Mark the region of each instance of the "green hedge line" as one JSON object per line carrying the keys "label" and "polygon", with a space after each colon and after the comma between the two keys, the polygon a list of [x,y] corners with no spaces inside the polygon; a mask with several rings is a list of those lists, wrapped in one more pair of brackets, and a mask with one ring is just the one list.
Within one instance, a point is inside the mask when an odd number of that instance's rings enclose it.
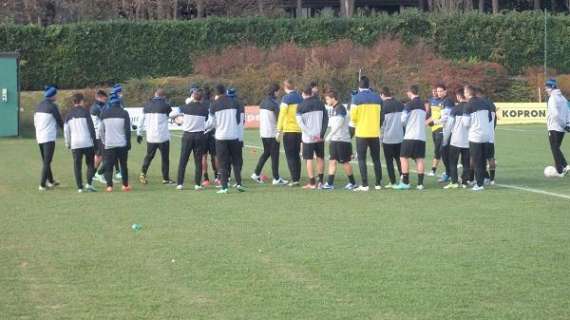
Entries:
{"label": "green hedge line", "polygon": [[[62,88],[78,88],[142,77],[153,77],[171,75],[187,75],[192,73],[192,57],[232,45],[251,44],[262,47],[267,47],[289,41],[308,46],[315,43],[325,43],[341,39],[350,39],[363,45],[372,44],[379,36],[398,35],[409,43],[422,38],[431,44],[444,56],[452,59],[481,60],[498,62],[504,65],[513,73],[518,73],[528,66],[543,64],[544,16],[539,13],[513,13],[497,16],[476,14],[460,15],[433,15],[420,13],[416,11],[406,11],[399,15],[387,15],[366,18],[272,19],[259,18],[211,19],[180,22],[110,22],[57,25],[48,27],[0,25],[0,51],[12,51],[19,50],[22,56],[22,83],[24,89],[41,89],[45,83],[56,83]],[[570,72],[570,16],[550,16],[548,22],[548,56],[549,66],[563,72]]]}

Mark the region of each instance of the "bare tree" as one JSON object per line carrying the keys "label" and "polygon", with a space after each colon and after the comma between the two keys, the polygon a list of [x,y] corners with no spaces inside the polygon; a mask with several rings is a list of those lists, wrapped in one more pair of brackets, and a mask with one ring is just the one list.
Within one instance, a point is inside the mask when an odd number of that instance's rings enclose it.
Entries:
{"label": "bare tree", "polygon": [[301,18],[302,16],[303,1],[301,0],[297,0],[296,3],[296,14],[297,18]]}
{"label": "bare tree", "polygon": [[356,0],[340,0],[340,8],[341,16],[348,17],[352,17],[354,13],[355,1]]}
{"label": "bare tree", "polygon": [[493,14],[496,15],[499,13],[499,1],[497,0],[492,0],[492,6]]}
{"label": "bare tree", "polygon": [[454,12],[469,11],[473,10],[473,0],[431,0],[432,11],[447,12]]}
{"label": "bare tree", "polygon": [[418,0],[418,7],[421,11],[425,11],[426,9],[425,0]]}
{"label": "bare tree", "polygon": [[479,0],[478,5],[479,12],[483,13],[485,9],[485,0]]}

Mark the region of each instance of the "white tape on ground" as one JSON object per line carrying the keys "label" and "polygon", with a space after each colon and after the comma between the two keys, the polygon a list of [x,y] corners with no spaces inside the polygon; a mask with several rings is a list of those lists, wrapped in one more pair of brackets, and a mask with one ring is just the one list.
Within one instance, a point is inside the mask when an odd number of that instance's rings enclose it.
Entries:
{"label": "white tape on ground", "polygon": [[[532,193],[540,194],[549,196],[554,197],[570,200],[570,195],[567,195],[550,192],[538,189],[530,188],[519,186],[503,184],[496,184],[496,186],[504,188],[522,191]],[[254,145],[244,145],[244,147],[252,149],[260,150],[264,150],[261,146]],[[370,163],[367,163],[367,165],[371,166],[374,164]],[[351,163],[357,163],[357,161],[351,161]],[[284,153],[283,149],[282,151],[281,149],[280,153]],[[172,134],[178,136],[180,135]],[[413,170],[410,171],[414,172]]]}

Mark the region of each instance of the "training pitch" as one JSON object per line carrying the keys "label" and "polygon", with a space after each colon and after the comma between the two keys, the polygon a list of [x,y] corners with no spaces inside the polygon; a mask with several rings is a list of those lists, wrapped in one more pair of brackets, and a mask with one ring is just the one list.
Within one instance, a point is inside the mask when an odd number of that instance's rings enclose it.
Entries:
{"label": "training pitch", "polygon": [[[73,178],[72,157],[59,138],[53,165],[54,176],[62,185],[53,191],[39,193],[40,154],[34,139],[0,139],[0,319],[392,319],[570,319],[570,178],[545,179],[542,169],[552,163],[545,125],[497,127],[497,185],[477,194],[469,190],[442,190],[433,177],[426,177],[426,191],[371,191],[367,193],[312,191],[255,184],[249,177],[260,153],[258,131],[246,131],[244,177],[248,192],[217,195],[213,187],[201,192],[192,191],[193,161],[189,162],[186,179],[187,190],[181,192],[160,184],[160,156],[156,156],[149,173],[150,184],[142,187],[137,180],[146,146],[135,143],[128,159],[133,192],[104,193],[102,184],[94,183],[100,192],[77,194]],[[176,132],[171,147],[171,178],[175,178],[181,137]],[[341,188],[347,182],[342,171],[337,174],[336,185]],[[286,162],[282,154],[281,174],[288,179]],[[138,233],[130,227],[136,223],[143,227]],[[569,141],[562,148],[570,156]],[[412,185],[418,180],[415,174],[411,174]],[[270,175],[269,161],[263,171]],[[431,161],[431,144],[426,161]]]}

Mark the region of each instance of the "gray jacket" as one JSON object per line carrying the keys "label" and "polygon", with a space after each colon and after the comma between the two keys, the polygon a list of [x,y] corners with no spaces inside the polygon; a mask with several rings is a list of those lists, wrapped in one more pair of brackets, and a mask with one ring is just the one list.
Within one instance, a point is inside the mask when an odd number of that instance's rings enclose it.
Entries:
{"label": "gray jacket", "polygon": [[404,137],[404,129],[401,122],[402,113],[404,109],[404,105],[399,101],[393,98],[383,100],[383,105],[381,111],[381,134],[383,143],[388,144],[398,144],[402,142]]}
{"label": "gray jacket", "polygon": [[490,133],[492,120],[492,117],[489,104],[483,99],[478,97],[472,97],[467,103],[462,120],[464,126],[469,129],[469,141],[475,143],[488,143],[490,139]]}
{"label": "gray jacket", "polygon": [[548,131],[552,131],[565,132],[564,128],[569,125],[570,117],[569,113],[568,102],[559,89],[553,89],[547,103],[547,127]]}
{"label": "gray jacket", "polygon": [[406,105],[401,118],[402,124],[405,128],[404,140],[415,140],[426,141],[425,123],[426,117],[426,112],[422,100],[418,97],[416,97]]}
{"label": "gray jacket", "polygon": [[327,134],[326,141],[341,142],[351,142],[350,132],[349,128],[350,118],[348,113],[344,105],[339,103],[334,107],[329,120],[329,125],[331,129],[329,133]]}

